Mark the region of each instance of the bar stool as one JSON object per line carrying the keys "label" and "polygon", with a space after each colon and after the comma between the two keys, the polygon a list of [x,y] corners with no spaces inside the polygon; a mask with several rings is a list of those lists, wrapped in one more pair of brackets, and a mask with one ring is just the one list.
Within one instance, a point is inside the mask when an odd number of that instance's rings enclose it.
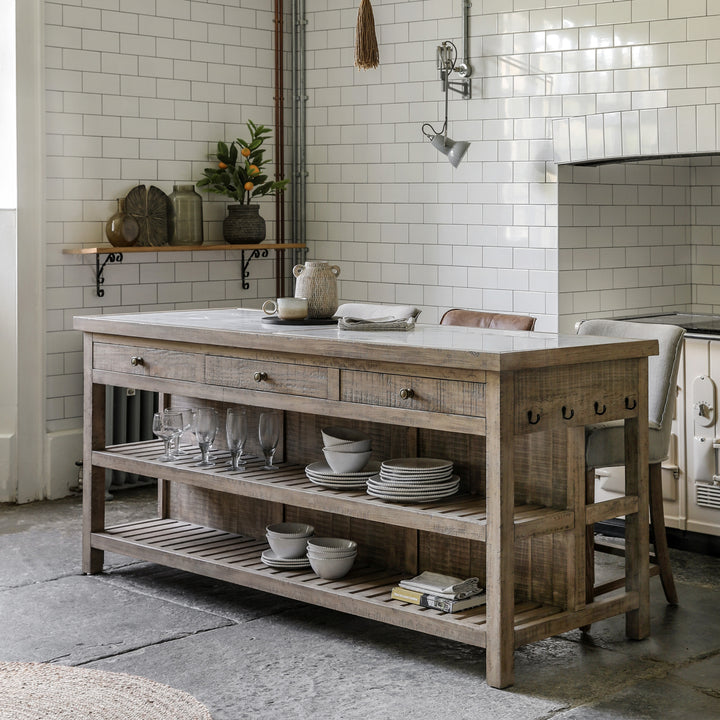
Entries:
{"label": "bar stool", "polygon": [[450,309],[440,319],[440,325],[448,325],[497,329],[533,331],[537,318],[530,316],[518,315],[459,309]]}
{"label": "bar stool", "polygon": [[[669,558],[663,507],[661,462],[667,459],[676,392],[676,384],[684,330],[678,326],[607,320],[586,320],[576,324],[576,334],[641,339],[658,339],[659,355],[648,357],[649,491],[651,534],[655,552],[650,571],[651,575],[659,575],[668,604],[677,605],[678,599]],[[586,504],[594,502],[595,468],[625,465],[623,420],[589,426],[586,431]],[[586,601],[591,602],[594,596],[621,586],[624,580],[608,583],[599,588],[594,588],[595,572],[593,550],[623,555],[622,549],[594,542],[594,525],[588,525],[586,532]]]}

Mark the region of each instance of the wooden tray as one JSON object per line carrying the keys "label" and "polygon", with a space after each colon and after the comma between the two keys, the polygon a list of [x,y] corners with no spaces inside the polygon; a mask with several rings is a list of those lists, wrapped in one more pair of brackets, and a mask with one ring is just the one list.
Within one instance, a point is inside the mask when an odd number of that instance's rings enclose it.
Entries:
{"label": "wooden tray", "polygon": [[268,316],[261,319],[263,323],[275,325],[294,326],[327,325],[336,325],[339,319],[335,318],[307,318],[300,320],[287,320],[272,316]]}

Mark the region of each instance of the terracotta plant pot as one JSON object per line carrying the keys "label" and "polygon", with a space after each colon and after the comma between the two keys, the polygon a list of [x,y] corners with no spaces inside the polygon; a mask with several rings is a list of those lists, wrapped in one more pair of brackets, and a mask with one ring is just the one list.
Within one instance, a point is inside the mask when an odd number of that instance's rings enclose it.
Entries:
{"label": "terracotta plant pot", "polygon": [[257,244],[263,242],[266,237],[266,223],[259,213],[259,204],[234,204],[228,206],[228,214],[223,223],[223,237],[228,244]]}

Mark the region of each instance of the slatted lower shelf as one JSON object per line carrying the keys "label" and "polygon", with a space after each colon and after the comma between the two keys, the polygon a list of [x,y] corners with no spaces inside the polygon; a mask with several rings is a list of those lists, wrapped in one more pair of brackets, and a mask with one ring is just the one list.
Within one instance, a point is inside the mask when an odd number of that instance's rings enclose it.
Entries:
{"label": "slatted lower shelf", "polygon": [[[117,525],[91,535],[92,547],[110,551],[231,582],[271,593],[481,647],[486,645],[486,611],[485,606],[463,612],[450,614],[397,601],[391,598],[391,591],[400,579],[409,575],[376,568],[356,567],[346,576],[337,580],[320,579],[312,570],[279,570],[264,565],[260,558],[261,552],[268,547],[265,541],[172,519],[151,519]],[[530,602],[515,605],[516,626],[531,626],[549,621],[563,614],[560,608]]]}
{"label": "slatted lower shelf", "polygon": [[[486,505],[483,497],[465,494],[425,503],[388,502],[369,496],[364,489],[344,490],[326,488],[308,481],[302,465],[280,464],[277,471],[264,471],[259,460],[249,461],[246,470],[234,473],[227,466],[228,453],[219,452],[216,456],[216,467],[207,469],[197,467],[197,451],[190,452],[177,462],[165,463],[156,460],[162,453],[162,443],[151,441],[114,446],[92,453],[93,465],[160,478],[171,476],[173,481],[214,490],[277,502],[304,508],[342,514],[353,517],[475,540],[486,541]],[[567,530],[573,526],[573,513],[569,510],[533,505],[515,507],[515,539]]]}

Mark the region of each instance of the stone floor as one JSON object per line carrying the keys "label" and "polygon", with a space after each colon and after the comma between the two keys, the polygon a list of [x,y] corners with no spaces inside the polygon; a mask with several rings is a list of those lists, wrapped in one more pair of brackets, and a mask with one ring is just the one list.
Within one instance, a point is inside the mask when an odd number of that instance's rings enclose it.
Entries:
{"label": "stone floor", "polygon": [[[518,649],[515,656],[516,684],[504,692],[485,685],[485,655],[481,650],[114,555],[108,554],[105,574],[82,576],[80,566],[80,500],[69,498],[61,501],[0,507],[0,660],[41,661],[118,671],[144,676],[191,693],[209,708],[215,720],[395,719],[413,717],[483,720],[657,719],[720,718],[720,559],[672,550],[681,605],[668,608],[657,578],[651,580],[652,636],[640,643],[625,639],[623,617],[595,624],[588,635],[575,631]],[[127,491],[108,504],[108,523],[153,514],[149,490]]]}

